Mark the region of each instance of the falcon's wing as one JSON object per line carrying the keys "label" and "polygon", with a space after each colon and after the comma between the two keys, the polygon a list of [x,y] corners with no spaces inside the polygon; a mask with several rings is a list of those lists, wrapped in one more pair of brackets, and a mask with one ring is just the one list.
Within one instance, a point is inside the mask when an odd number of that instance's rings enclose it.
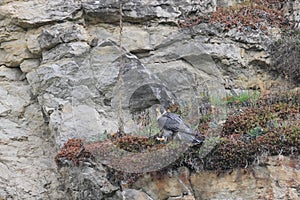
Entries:
{"label": "falcon's wing", "polygon": [[169,112],[165,114],[169,119],[170,121],[174,121],[172,122],[174,123],[170,122],[171,124],[175,124],[173,125],[177,127],[174,127],[174,131],[179,132],[177,131],[183,132],[185,133],[194,135],[196,133],[186,125],[182,119],[181,116],[177,115],[178,114],[170,113]]}
{"label": "falcon's wing", "polygon": [[174,132],[177,132],[180,126],[183,122],[180,116],[173,113],[166,112],[168,113],[163,114],[159,120],[159,124],[161,124],[162,128],[166,130],[170,130]]}

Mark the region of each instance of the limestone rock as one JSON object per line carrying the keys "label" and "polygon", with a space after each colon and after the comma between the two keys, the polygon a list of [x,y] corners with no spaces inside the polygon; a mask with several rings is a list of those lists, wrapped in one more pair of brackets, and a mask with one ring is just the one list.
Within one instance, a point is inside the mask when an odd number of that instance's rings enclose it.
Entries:
{"label": "limestone rock", "polygon": [[23,31],[22,28],[19,27],[11,23],[11,20],[0,14],[0,42],[6,42],[20,39],[20,33],[24,32]]}
{"label": "limestone rock", "polygon": [[42,28],[38,29],[30,29],[26,34],[26,42],[28,51],[37,57],[37,58],[41,56],[42,50],[41,45],[40,45],[38,37],[41,35],[42,29]]}
{"label": "limestone rock", "polygon": [[[65,103],[62,110],[55,110],[50,114],[50,118],[49,122],[50,128],[55,135],[56,140],[57,144],[61,147],[68,139],[73,138],[81,138],[86,139],[87,142],[92,141],[96,141],[105,139],[107,135],[102,135],[106,132],[103,128],[114,123],[104,119],[99,114],[95,108],[84,105],[72,106],[71,104]],[[113,126],[109,127],[113,129]],[[106,122],[108,124],[103,124]]]}
{"label": "limestone rock", "polygon": [[[182,32],[176,32],[168,37],[157,46],[157,51],[153,52],[154,55],[149,57],[145,62],[150,62],[147,60],[151,60],[151,62],[163,62],[172,61],[178,59],[183,59],[195,66],[195,68],[206,71],[205,70],[210,74],[215,72],[207,71],[210,67],[204,67],[208,65],[204,62],[208,62],[215,63],[212,61],[212,57],[216,56],[223,58],[231,59],[239,63],[244,64],[241,58],[241,49],[237,46],[233,44],[223,43],[224,42],[216,43],[208,43],[208,38],[204,36],[200,36],[193,39],[188,31],[184,31]],[[200,63],[203,66],[199,66]]]}
{"label": "limestone rock", "polygon": [[146,192],[153,199],[165,199],[172,200],[179,199],[183,200],[206,199],[230,199],[234,200],[243,199],[298,199],[300,196],[299,189],[300,183],[299,181],[300,177],[299,168],[300,164],[298,158],[290,158],[282,156],[273,156],[266,159],[260,158],[262,163],[258,165],[245,169],[235,169],[231,172],[223,172],[219,174],[215,171],[201,171],[191,174],[187,168],[180,168],[175,173],[165,174],[158,174],[146,175],[138,179],[131,188],[139,189]]}
{"label": "limestone rock", "polygon": [[[11,22],[11,19],[7,18],[7,16],[3,16],[2,20],[0,16],[0,41],[1,45],[0,52],[0,65],[4,65],[8,67],[18,67],[23,60],[29,58],[33,57],[33,55],[27,50],[26,45],[26,41],[23,39],[26,33],[19,27]],[[1,6],[0,9],[1,11]]]}
{"label": "limestone rock", "polygon": [[23,79],[24,78],[22,72],[17,68],[13,68],[11,69],[4,66],[0,66],[0,80],[9,81],[19,81]]}
{"label": "limestone rock", "polygon": [[147,175],[141,178],[135,183],[134,184],[133,188],[140,189],[141,189],[147,193],[153,199],[167,199],[170,197],[174,197],[184,199],[189,199],[193,194],[191,186],[189,182],[189,172],[187,168],[181,168],[174,174],[170,175],[166,174],[159,174],[158,172],[157,176],[153,175]]}
{"label": "limestone rock", "polygon": [[5,68],[1,67],[0,71],[4,78],[0,79],[0,110],[1,114],[0,123],[0,150],[1,154],[0,187],[0,199],[13,199],[17,198],[21,199],[52,198],[62,198],[57,190],[58,182],[57,177],[56,166],[52,160],[56,152],[55,148],[51,142],[46,140],[48,132],[46,124],[44,122],[39,105],[34,101],[31,100],[30,93],[30,88],[27,82],[19,79],[20,73],[19,69],[13,68]]}
{"label": "limestone rock", "polygon": [[125,199],[138,200],[150,200],[151,198],[145,193],[141,191],[132,189],[125,189],[125,191],[124,189],[122,193],[123,199],[125,196]]}
{"label": "limestone rock", "polygon": [[90,47],[87,43],[83,42],[72,42],[65,44],[61,44],[48,51],[42,53],[43,61],[44,63],[47,62],[59,60],[63,58],[71,58],[77,56],[83,55],[85,53],[89,51]]}
{"label": "limestone rock", "polygon": [[49,49],[54,47],[59,44],[64,43],[80,41],[87,41],[88,37],[86,30],[81,25],[75,24],[69,22],[65,22],[67,23],[53,25],[53,26],[43,28],[41,33],[38,38],[39,43],[41,48],[44,49]]}
{"label": "limestone rock", "polygon": [[83,165],[78,167],[64,167],[60,169],[60,174],[65,177],[64,183],[61,186],[66,194],[66,199],[74,200],[89,199],[108,199],[115,194],[118,188],[112,185],[106,178],[106,174],[104,169],[100,166],[98,167],[86,165],[83,162]]}
{"label": "limestone rock", "polygon": [[[153,26],[151,25],[147,25],[143,27],[137,27],[133,25],[127,24],[123,27],[122,39],[124,48],[133,53],[138,57],[147,57],[151,52],[159,44],[164,40],[170,36],[174,31],[177,32],[178,28],[170,26],[158,25]],[[90,32],[91,37],[96,38],[100,41],[107,40],[111,40],[118,44],[119,40],[119,27],[108,24],[100,24],[102,25],[87,26],[89,34]]]}
{"label": "limestone rock", "polygon": [[[0,110],[1,116],[8,116],[8,114],[12,115],[13,116],[19,116],[23,113],[25,109],[30,103],[30,93],[28,93],[30,87],[22,82],[13,82],[11,83],[7,81],[18,81],[22,80],[21,75],[22,77],[22,74],[19,69],[14,69],[7,68],[2,66],[1,68],[0,66],[0,95],[1,93],[0,100]],[[9,126],[10,122],[5,119],[1,119],[7,122],[3,122],[2,131],[6,132],[5,131]],[[12,123],[12,127],[17,127],[15,124],[13,121]],[[21,128],[20,130],[15,132],[23,131],[21,130]]]}
{"label": "limestone rock", "polygon": [[[107,136],[102,133],[109,132],[115,132],[117,128],[116,114],[119,96],[117,88],[117,79],[119,71],[119,60],[120,52],[117,46],[113,42],[107,41],[101,43],[90,51],[90,55],[83,54],[89,50],[89,46],[83,42],[70,42],[65,44],[61,44],[47,51],[43,52],[43,63],[35,70],[30,72],[26,75],[29,82],[31,84],[34,95],[38,95],[39,102],[45,108],[44,111],[48,116],[50,128],[56,136],[58,144],[61,145],[70,137],[95,138],[102,138]],[[123,56],[124,62],[124,67],[122,92],[124,108],[128,114],[128,124],[133,124],[129,116],[133,109],[144,109],[152,105],[150,102],[158,99],[171,102],[173,97],[171,93],[167,91],[167,87],[154,75],[149,71],[142,64],[134,55],[128,54]],[[138,92],[144,91],[138,89],[146,85],[152,92],[146,95],[148,99],[139,99],[136,103],[133,99],[137,97],[141,98]],[[128,125],[128,131],[132,129],[132,125]],[[150,94],[155,96],[148,98]],[[135,104],[139,107],[133,108]],[[47,112],[50,108],[51,113]],[[154,91],[158,90],[159,94]]]}
{"label": "limestone rock", "polygon": [[82,14],[81,9],[81,5],[78,1],[72,0],[67,2],[62,0],[53,1],[41,0],[33,0],[35,1],[12,2],[4,5],[0,7],[0,11],[6,15],[10,16],[13,20],[14,23],[22,27],[35,27],[40,26],[47,23],[56,22],[62,21],[68,19],[75,19],[79,18]]}
{"label": "limestone rock", "polygon": [[[26,41],[25,41],[21,39],[16,39],[18,40],[15,40],[4,42],[1,44],[0,55],[0,65],[4,65],[10,67],[18,67],[24,59],[33,58],[33,56],[27,49]],[[25,34],[21,33],[15,33],[13,34],[18,34],[18,37],[21,38],[25,37]]]}
{"label": "limestone rock", "polygon": [[256,166],[251,169],[238,169],[229,174],[225,173],[218,176],[215,172],[199,172],[201,173],[191,175],[191,183],[195,192],[196,199],[249,199],[280,199],[284,198],[291,199],[296,199],[300,197],[299,191],[296,190],[299,186],[299,160],[281,156],[276,157],[270,157],[265,166]]}
{"label": "limestone rock", "polygon": [[20,64],[20,68],[23,73],[27,73],[33,70],[37,69],[40,64],[40,61],[37,59],[27,59],[25,60]]}
{"label": "limestone rock", "polygon": [[[124,26],[123,33],[122,32],[123,38],[122,36],[123,44],[124,48],[131,52],[143,52],[148,51],[152,49],[150,34],[146,29],[142,29],[131,25],[132,26]],[[96,38],[100,41],[106,40],[110,40],[115,42],[116,43],[117,43],[119,39],[118,35],[119,33],[119,28],[110,24],[103,24],[105,25],[97,26],[89,26],[88,28],[89,34],[90,32],[91,37]]]}
{"label": "limestone rock", "polygon": [[[135,0],[136,1],[124,1],[123,6],[124,20],[131,22],[143,22],[148,21],[154,19],[163,22],[171,22],[176,23],[176,18],[182,15],[191,11],[204,13],[215,10],[215,2],[210,0],[198,2],[193,2],[185,0],[175,1],[168,0],[163,2],[157,0],[153,1],[143,1],[143,2]],[[115,0],[113,1],[106,1],[84,0],[82,2],[84,11],[87,15],[89,20],[93,22],[107,22],[114,23],[118,22],[119,6],[119,2]]]}

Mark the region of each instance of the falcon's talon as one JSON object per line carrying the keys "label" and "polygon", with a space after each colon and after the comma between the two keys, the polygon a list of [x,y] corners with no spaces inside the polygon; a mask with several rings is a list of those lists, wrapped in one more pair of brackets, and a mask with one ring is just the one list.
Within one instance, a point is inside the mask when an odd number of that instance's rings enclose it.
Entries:
{"label": "falcon's talon", "polygon": [[163,136],[161,137],[156,137],[156,141],[157,140],[160,142],[166,142],[167,140],[167,138]]}

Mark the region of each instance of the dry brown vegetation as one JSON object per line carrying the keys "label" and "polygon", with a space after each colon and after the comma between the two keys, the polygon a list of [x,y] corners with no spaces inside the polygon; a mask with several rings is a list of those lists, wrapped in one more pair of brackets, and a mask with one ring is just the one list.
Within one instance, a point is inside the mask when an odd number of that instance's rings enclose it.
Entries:
{"label": "dry brown vegetation", "polygon": [[241,32],[248,32],[252,31],[257,30],[267,33],[268,27],[283,28],[288,28],[293,26],[293,23],[288,20],[284,13],[283,8],[283,4],[287,1],[283,0],[253,0],[251,1],[246,1],[245,3],[236,5],[237,6],[227,8],[223,7],[218,7],[216,11],[209,14],[205,16],[190,16],[178,21],[178,26],[181,28],[194,26],[198,24],[203,22],[207,22],[211,24],[219,24],[223,27],[225,31],[228,31],[235,28]]}

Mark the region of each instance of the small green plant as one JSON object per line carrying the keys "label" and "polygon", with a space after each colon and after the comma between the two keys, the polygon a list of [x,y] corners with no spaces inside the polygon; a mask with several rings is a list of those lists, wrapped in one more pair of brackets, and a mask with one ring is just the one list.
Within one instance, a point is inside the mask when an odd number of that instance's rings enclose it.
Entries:
{"label": "small green plant", "polygon": [[240,94],[236,95],[228,96],[225,101],[228,104],[241,104],[249,102],[250,103],[257,101],[261,95],[262,94],[258,91],[255,91],[251,92],[243,92]]}
{"label": "small green plant", "polygon": [[159,134],[160,132],[157,122],[151,122],[151,123],[144,127],[139,129],[139,133],[138,133],[140,136],[149,137]]}
{"label": "small green plant", "polygon": [[251,139],[255,139],[264,134],[264,131],[262,127],[258,126],[250,130],[249,131],[247,134],[247,136]]}
{"label": "small green plant", "polygon": [[102,134],[98,133],[97,135],[93,135],[93,136],[88,138],[86,141],[87,142],[92,142],[103,141],[107,139],[108,139],[108,134],[107,130],[104,130]]}

